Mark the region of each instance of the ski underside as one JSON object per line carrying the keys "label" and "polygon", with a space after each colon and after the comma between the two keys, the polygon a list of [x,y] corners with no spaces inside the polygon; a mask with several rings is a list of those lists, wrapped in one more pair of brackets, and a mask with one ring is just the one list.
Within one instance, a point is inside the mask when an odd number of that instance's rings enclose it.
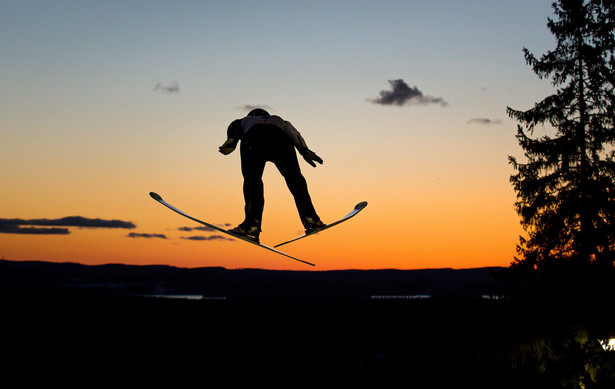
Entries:
{"label": "ski underside", "polygon": [[263,248],[299,262],[301,262],[311,266],[315,266],[314,264],[297,258],[287,254],[274,248],[256,242],[244,236],[239,235],[219,227],[213,224],[197,219],[176,208],[170,204],[163,200],[161,196],[153,192],[150,192],[150,196],[155,200],[168,208],[181,215],[189,219],[206,226],[212,229],[217,231],[231,236],[235,238]]}
{"label": "ski underside", "polygon": [[357,204],[353,210],[345,216],[337,221],[334,222],[327,225],[323,228],[321,228],[307,234],[302,235],[295,238],[279,244],[278,244],[273,247],[278,247],[307,237],[321,232],[337,225],[345,221],[346,221],[355,216],[362,210],[366,207],[368,203],[364,201]]}

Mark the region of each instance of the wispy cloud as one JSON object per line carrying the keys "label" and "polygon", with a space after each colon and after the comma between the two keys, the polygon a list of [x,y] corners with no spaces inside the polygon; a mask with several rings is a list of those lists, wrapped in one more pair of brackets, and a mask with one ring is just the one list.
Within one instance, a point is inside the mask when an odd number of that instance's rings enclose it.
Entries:
{"label": "wispy cloud", "polygon": [[473,118],[468,121],[468,124],[472,124],[491,125],[495,125],[502,124],[502,121],[498,119],[480,118]]}
{"label": "wispy cloud", "polygon": [[[182,237],[180,238],[185,240],[202,241],[225,240],[234,240],[226,236],[221,235],[217,235],[205,236],[198,235],[194,236]],[[205,226],[189,227],[186,226],[178,228],[179,231],[188,232],[196,231],[211,232],[216,232],[216,230],[212,228]],[[222,228],[227,228],[231,226],[230,222],[223,224],[218,224],[216,225]]]}
{"label": "wispy cloud", "polygon": [[211,236],[196,236],[182,237],[180,238],[186,240],[201,241],[224,240],[232,240],[234,239],[230,238],[220,235],[213,235]]}
{"label": "wispy cloud", "polygon": [[204,231],[211,232],[215,231],[214,229],[206,226],[200,226],[198,227],[179,227],[178,230],[180,231],[187,232],[191,232],[196,230],[199,231]]}
{"label": "wispy cloud", "polygon": [[408,105],[429,105],[433,104],[445,107],[449,105],[448,102],[441,97],[435,97],[426,95],[415,86],[411,87],[401,79],[388,81],[391,87],[391,90],[383,90],[379,92],[380,96],[379,98],[367,100],[376,104],[401,106]]}
{"label": "wispy cloud", "polygon": [[249,111],[259,108],[264,109],[269,111],[274,109],[273,108],[265,104],[261,104],[253,105],[249,104],[245,104],[236,108],[239,110],[245,111]]}
{"label": "wispy cloud", "polygon": [[[191,227],[190,227],[185,226],[177,228],[179,229],[177,230],[187,232],[196,231],[215,232],[216,230],[212,228],[205,226],[203,226]],[[223,224],[216,224],[220,227],[223,228],[227,228],[231,226],[231,224],[230,223],[227,223]]]}
{"label": "wispy cloud", "polygon": [[[78,216],[63,217],[65,218],[53,219],[0,219],[0,233],[22,234],[45,235],[65,235],[70,234],[70,230],[66,227],[91,228],[112,228],[131,229],[136,228],[135,224],[131,222],[119,220],[107,220],[96,218],[95,219]],[[64,228],[46,228],[48,227],[62,227]]]}
{"label": "wispy cloud", "polygon": [[28,227],[23,227],[15,225],[4,225],[0,224],[0,233],[11,234],[37,235],[66,235],[70,234],[69,228],[50,228]]}
{"label": "wispy cloud", "polygon": [[153,89],[156,93],[156,91],[160,91],[167,94],[178,93],[180,90],[179,85],[177,81],[174,81],[170,84],[164,84],[159,82]]}
{"label": "wispy cloud", "polygon": [[167,239],[166,235],[162,234],[158,234],[140,233],[130,233],[125,237],[132,238],[144,238],[148,239],[155,238],[163,239]]}

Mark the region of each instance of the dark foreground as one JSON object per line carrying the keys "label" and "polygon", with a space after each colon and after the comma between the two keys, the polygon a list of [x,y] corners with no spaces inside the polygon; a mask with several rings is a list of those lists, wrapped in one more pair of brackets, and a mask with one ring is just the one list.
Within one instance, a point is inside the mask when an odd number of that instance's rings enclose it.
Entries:
{"label": "dark foreground", "polygon": [[[2,323],[3,353],[9,360],[2,369],[17,378],[21,386],[39,383],[79,384],[88,387],[93,384],[122,385],[169,384],[173,387],[214,385],[218,387],[239,384],[270,383],[293,387],[309,383],[328,386],[358,384],[382,387],[444,388],[470,384],[472,388],[506,388],[529,387],[526,377],[512,370],[506,354],[510,339],[526,328],[527,313],[510,307],[505,301],[480,299],[476,293],[484,291],[472,284],[473,293],[443,293],[428,299],[325,298],[320,297],[302,298],[292,293],[286,298],[228,298],[224,300],[180,300],[117,293],[117,288],[100,290],[91,281],[88,288],[48,286],[41,289],[27,283],[42,274],[31,271],[31,277],[15,282],[16,272],[7,268],[7,262],[0,262],[4,266],[0,299],[3,308]],[[374,287],[358,282],[353,283],[368,289]],[[259,283],[253,280],[251,285],[258,289]],[[284,297],[284,288],[275,295]]]}
{"label": "dark foreground", "polygon": [[424,301],[407,302],[301,303],[271,303],[215,301],[189,301],[131,297],[113,297],[90,295],[50,295],[43,296],[2,297],[4,352],[10,359],[9,367],[24,370],[19,380],[25,384],[42,377],[55,381],[107,380],[134,381],[168,379],[182,381],[189,378],[207,382],[222,376],[226,382],[304,380],[318,379],[357,382],[373,379],[380,383],[397,383],[401,379],[406,383],[440,385],[470,382],[500,386],[507,373],[496,359],[506,325],[501,307],[494,303],[459,303]]}

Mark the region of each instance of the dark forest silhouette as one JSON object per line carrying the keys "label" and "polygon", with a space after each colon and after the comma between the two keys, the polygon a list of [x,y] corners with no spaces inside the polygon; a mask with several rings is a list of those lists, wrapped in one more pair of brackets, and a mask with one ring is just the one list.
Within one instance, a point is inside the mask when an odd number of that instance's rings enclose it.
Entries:
{"label": "dark forest silhouette", "polygon": [[[508,295],[514,301],[527,309],[528,332],[517,338],[509,356],[512,365],[543,387],[590,388],[615,386],[615,367],[613,355],[601,348],[600,341],[615,336],[614,308],[615,212],[615,150],[615,6],[612,1],[592,0],[560,0],[553,4],[555,18],[549,18],[547,26],[556,39],[556,48],[539,57],[524,49],[526,62],[541,79],[549,79],[557,91],[525,111],[508,108],[508,115],[519,122],[517,139],[524,152],[526,162],[510,156],[510,162],[517,172],[510,179],[517,193],[516,210],[529,237],[521,237],[516,258],[506,276],[509,283]],[[545,126],[547,133],[554,131],[553,135],[535,136],[536,126]]]}

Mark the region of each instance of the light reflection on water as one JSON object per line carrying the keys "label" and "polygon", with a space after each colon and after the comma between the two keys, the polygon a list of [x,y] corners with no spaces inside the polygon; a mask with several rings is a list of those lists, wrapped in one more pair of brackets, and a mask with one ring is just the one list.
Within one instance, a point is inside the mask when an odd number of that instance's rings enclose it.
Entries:
{"label": "light reflection on water", "polygon": [[427,299],[431,298],[431,295],[427,294],[417,294],[415,295],[372,295],[371,298],[372,300],[389,299]]}
{"label": "light reflection on water", "polygon": [[226,296],[208,296],[192,294],[142,294],[137,296],[142,297],[161,298],[172,299],[195,300],[226,300]]}
{"label": "light reflection on water", "polygon": [[[401,299],[431,299],[433,295],[429,294],[413,294],[409,295],[372,295],[369,297],[373,300]],[[495,295],[489,295],[485,294],[480,296],[482,299],[491,300],[498,300],[503,299],[503,296]]]}

